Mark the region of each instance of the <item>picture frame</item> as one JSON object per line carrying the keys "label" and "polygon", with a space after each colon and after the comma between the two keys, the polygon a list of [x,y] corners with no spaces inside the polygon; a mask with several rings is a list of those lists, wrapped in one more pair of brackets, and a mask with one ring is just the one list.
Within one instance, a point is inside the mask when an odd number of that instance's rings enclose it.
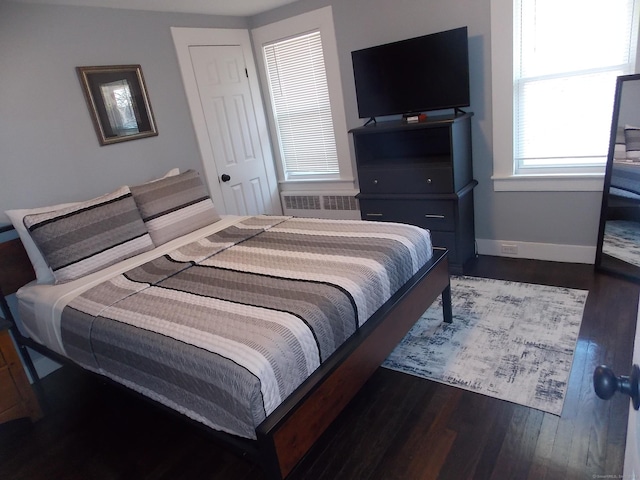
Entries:
{"label": "picture frame", "polygon": [[81,66],[76,68],[99,142],[101,146],[158,135],[157,129],[146,86],[140,65],[114,65],[112,66]]}

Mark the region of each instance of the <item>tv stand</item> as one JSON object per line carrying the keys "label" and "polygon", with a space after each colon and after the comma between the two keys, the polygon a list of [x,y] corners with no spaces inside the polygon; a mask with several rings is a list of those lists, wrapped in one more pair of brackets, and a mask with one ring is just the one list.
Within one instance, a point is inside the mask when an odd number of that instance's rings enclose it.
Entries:
{"label": "tv stand", "polygon": [[457,115],[463,115],[467,113],[458,107],[454,107],[454,114]]}
{"label": "tv stand", "polygon": [[360,192],[357,196],[360,206],[361,218],[365,220],[398,222],[416,225],[430,230],[434,249],[448,249],[451,274],[463,274],[464,264],[475,257],[475,244],[473,190],[477,183],[473,178],[471,147],[471,113],[429,116],[425,122],[407,123],[401,120],[385,121],[351,130],[353,134]]}
{"label": "tv stand", "polygon": [[370,117],[368,121],[364,124],[364,128],[365,127],[372,123],[375,124],[377,124],[376,118],[374,117]]}

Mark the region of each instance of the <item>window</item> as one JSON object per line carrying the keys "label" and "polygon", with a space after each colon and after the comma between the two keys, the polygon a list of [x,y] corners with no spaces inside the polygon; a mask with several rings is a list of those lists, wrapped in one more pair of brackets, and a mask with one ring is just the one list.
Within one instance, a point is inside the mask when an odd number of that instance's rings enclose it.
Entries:
{"label": "window", "polygon": [[100,85],[100,89],[104,100],[107,116],[110,124],[114,132],[117,136],[139,133],[138,124],[134,110],[134,103],[128,81],[124,79]]}
{"label": "window", "polygon": [[301,191],[299,187],[304,183],[304,190],[341,191],[354,189],[355,182],[351,159],[334,27],[331,6],[313,11],[253,29],[252,34],[262,81],[270,100],[267,106],[271,135],[282,191]]}
{"label": "window", "polygon": [[320,31],[305,34],[263,46],[270,96],[277,132],[281,157],[286,178],[302,175],[338,175],[339,170],[332,117]]}
{"label": "window", "polygon": [[494,184],[495,190],[598,190],[602,188],[602,177],[608,149],[616,76],[634,72],[637,37],[637,14],[635,0],[613,0],[606,2],[595,0],[491,0]]}
{"label": "window", "polygon": [[516,0],[514,24],[515,39],[514,60],[514,95],[515,119],[514,165],[516,173],[550,173],[558,169],[563,172],[581,172],[596,171],[590,167],[602,167],[605,163],[608,149],[616,76],[632,73],[635,59],[631,47],[634,0]]}

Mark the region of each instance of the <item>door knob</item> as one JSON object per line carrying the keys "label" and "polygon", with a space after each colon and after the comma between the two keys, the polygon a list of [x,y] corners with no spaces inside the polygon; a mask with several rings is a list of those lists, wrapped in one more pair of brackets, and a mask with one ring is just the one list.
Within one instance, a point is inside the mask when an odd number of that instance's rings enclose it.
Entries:
{"label": "door knob", "polygon": [[222,174],[221,176],[221,180],[222,182],[226,182],[230,181],[231,177],[227,174]]}
{"label": "door knob", "polygon": [[594,389],[598,397],[604,400],[611,398],[617,391],[630,396],[635,410],[639,410],[640,406],[640,393],[639,389],[640,377],[640,368],[634,364],[630,376],[616,376],[612,370],[604,365],[598,366],[595,370],[593,375]]}

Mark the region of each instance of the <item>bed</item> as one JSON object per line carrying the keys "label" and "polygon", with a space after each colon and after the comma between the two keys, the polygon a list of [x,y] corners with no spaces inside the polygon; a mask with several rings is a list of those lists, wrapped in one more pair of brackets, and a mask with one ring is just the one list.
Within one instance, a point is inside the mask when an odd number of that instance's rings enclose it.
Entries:
{"label": "bed", "polygon": [[616,137],[614,149],[614,157],[612,166],[611,183],[611,188],[621,196],[640,196],[640,128],[628,125],[618,127],[616,133]]}
{"label": "bed", "polygon": [[[216,212],[197,172],[187,171],[133,187],[124,187],[97,199],[33,211],[7,212],[21,237],[0,244],[0,302],[4,316],[15,323],[4,296],[17,292],[21,324],[12,329],[31,374],[38,377],[25,349],[26,345],[59,361],[69,361],[176,412],[261,464],[269,478],[286,478],[419,317],[439,295],[443,298],[443,320],[452,321],[447,253],[432,250],[428,231],[408,225],[359,221],[308,219],[279,216],[220,216]],[[47,268],[34,259],[33,241]]]}

